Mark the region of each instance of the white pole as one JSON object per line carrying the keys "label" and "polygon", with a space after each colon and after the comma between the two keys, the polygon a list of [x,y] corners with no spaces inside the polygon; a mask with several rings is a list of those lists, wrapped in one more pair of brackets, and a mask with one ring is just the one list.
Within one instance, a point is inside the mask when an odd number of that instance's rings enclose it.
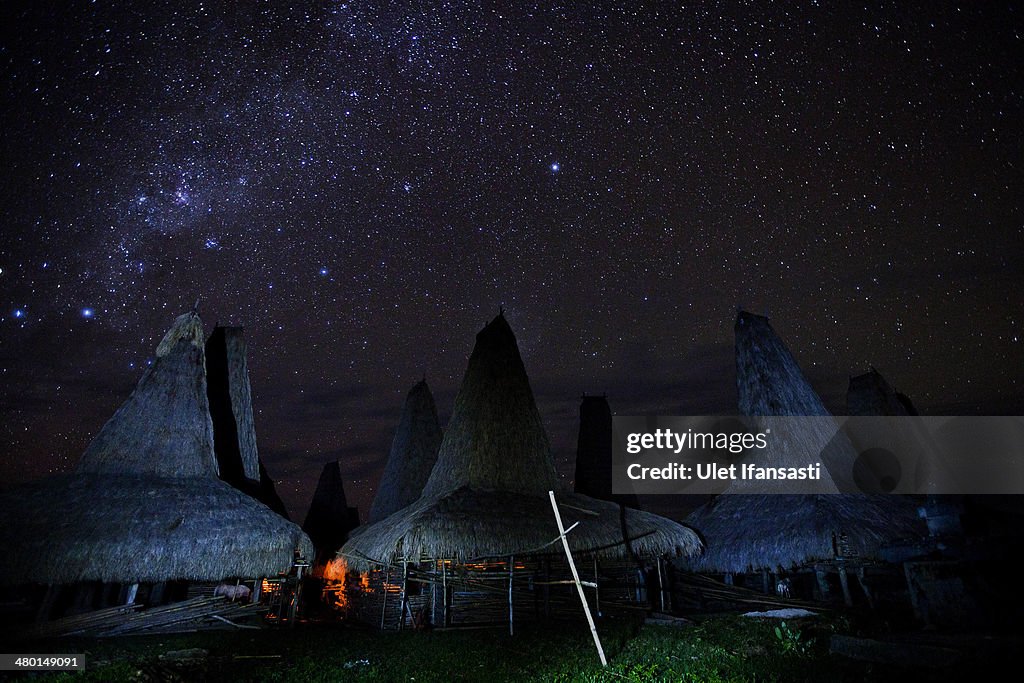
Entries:
{"label": "white pole", "polygon": [[607,662],[585,594],[569,546],[553,490],[549,492],[549,496],[563,546],[574,580],[599,656],[602,666],[607,666]]}

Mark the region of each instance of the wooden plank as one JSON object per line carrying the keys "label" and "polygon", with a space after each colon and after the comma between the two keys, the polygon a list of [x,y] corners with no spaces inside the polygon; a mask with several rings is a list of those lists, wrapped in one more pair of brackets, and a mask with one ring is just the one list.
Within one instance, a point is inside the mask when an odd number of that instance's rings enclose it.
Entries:
{"label": "wooden plank", "polygon": [[600,641],[592,615],[581,584],[575,563],[569,547],[561,517],[553,490],[549,492],[549,496],[563,546],[576,586],[599,656],[602,666],[607,667],[607,660]]}

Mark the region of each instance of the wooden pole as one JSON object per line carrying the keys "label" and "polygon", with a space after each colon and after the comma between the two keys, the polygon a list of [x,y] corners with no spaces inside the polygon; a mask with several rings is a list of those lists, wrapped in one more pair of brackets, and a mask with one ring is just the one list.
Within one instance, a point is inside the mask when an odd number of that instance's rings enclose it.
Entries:
{"label": "wooden pole", "polygon": [[852,598],[849,586],[846,568],[843,564],[839,564],[838,571],[839,577],[844,599],[844,603],[849,607],[853,605]]}
{"label": "wooden pole", "polygon": [[553,490],[548,492],[562,543],[573,577],[599,656],[602,666],[607,666],[607,660],[597,632],[595,624],[581,584],[577,569],[571,553]]}
{"label": "wooden pole", "polygon": [[595,608],[600,618],[601,615],[599,591],[598,586],[599,582],[597,558],[595,554],[593,558],[595,600]]}
{"label": "wooden pole", "polygon": [[400,615],[398,629],[400,631],[404,630],[404,626],[407,603],[407,591],[408,569],[408,563],[406,559],[403,559],[403,575],[401,595],[400,606]]}
{"label": "wooden pole", "polygon": [[134,604],[137,595],[139,584],[137,583],[132,583],[128,588],[126,592],[126,596],[124,604],[129,605]]}
{"label": "wooden pole", "polygon": [[513,602],[513,589],[514,567],[514,554],[510,555],[509,566],[509,579],[508,598],[509,620],[509,631],[510,635],[514,635]]}
{"label": "wooden pole", "polygon": [[448,627],[450,623],[449,606],[448,597],[446,575],[446,567],[447,561],[442,559],[442,588],[443,592],[442,599],[443,612],[442,617],[442,622],[444,627]]}
{"label": "wooden pole", "polygon": [[388,591],[388,586],[390,575],[390,567],[387,567],[383,585],[383,595],[381,615],[381,630],[385,630],[386,618],[386,607]]}
{"label": "wooden pole", "polygon": [[664,585],[661,567],[661,559],[660,556],[656,559],[657,565],[657,571],[659,587],[659,596],[660,610],[663,614],[665,611],[665,596]]}
{"label": "wooden pole", "polygon": [[[437,586],[435,582],[431,580],[431,626],[436,625],[436,598]],[[433,565],[432,571],[436,571],[436,566],[437,562],[435,557],[432,561]],[[434,579],[432,573],[431,579]]]}

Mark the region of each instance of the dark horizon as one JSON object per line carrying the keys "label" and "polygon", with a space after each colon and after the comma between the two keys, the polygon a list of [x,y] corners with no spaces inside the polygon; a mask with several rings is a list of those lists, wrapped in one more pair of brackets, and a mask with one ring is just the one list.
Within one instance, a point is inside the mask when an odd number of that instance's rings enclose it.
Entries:
{"label": "dark horizon", "polygon": [[294,519],[302,519],[324,461],[341,459],[349,501],[366,511],[408,388],[425,375],[445,423],[477,331],[503,306],[514,330],[563,476],[572,472],[579,395],[606,392],[615,414],[703,414],[735,411],[731,330],[736,306],[766,314],[830,409],[841,414],[847,378],[875,366],[925,414],[1021,414],[1024,410],[1022,323],[1024,104],[1024,26],[1016,4],[823,8],[793,1],[752,8],[662,6],[634,13],[602,3],[588,8],[324,4],[311,7],[155,4],[146,7],[14,2],[0,8],[7,35],[0,48],[5,218],[0,253],[0,467],[4,486],[71,469],[93,435],[129,394],[171,320],[200,298],[207,335],[217,323],[246,326],[259,450]]}

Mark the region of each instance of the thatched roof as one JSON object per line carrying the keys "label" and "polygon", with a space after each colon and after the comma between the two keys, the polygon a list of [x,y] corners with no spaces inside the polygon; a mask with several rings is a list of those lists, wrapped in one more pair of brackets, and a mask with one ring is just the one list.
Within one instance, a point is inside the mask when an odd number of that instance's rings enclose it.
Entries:
{"label": "thatched roof", "polygon": [[312,540],[319,556],[328,554],[333,555],[342,545],[351,531],[359,525],[359,517],[357,508],[348,506],[339,463],[335,461],[324,464],[310,508],[303,524],[303,529]]}
{"label": "thatched roof", "polygon": [[761,569],[786,570],[839,556],[876,558],[881,547],[903,539],[919,539],[924,537],[923,525],[916,517],[916,506],[906,500],[894,497],[850,494],[818,495],[754,495],[729,494],[720,495],[688,516],[687,523],[701,530],[707,541],[706,553],[687,562],[696,571],[731,573],[742,573]]}
{"label": "thatched roof", "polygon": [[[536,495],[462,487],[438,498],[422,498],[412,505],[376,524],[358,529],[340,551],[355,566],[362,566],[361,558],[392,563],[401,558],[416,559],[446,558],[460,561],[534,554],[562,554],[561,545],[551,543],[557,539],[558,532],[548,497]],[[580,524],[567,535],[572,551],[612,557],[628,557],[630,547],[638,556],[674,555],[687,556],[700,552],[701,542],[692,530],[667,518],[565,491],[555,491],[564,525]],[[630,538],[629,548],[623,541]]]}
{"label": "thatched roof", "polygon": [[288,520],[288,513],[258,453],[252,405],[252,395],[247,362],[247,347],[243,327],[228,327],[216,326],[205,346],[206,358],[207,392],[213,429],[214,447],[221,479],[263,503]]}
{"label": "thatched roof", "polygon": [[218,476],[218,467],[214,456],[213,437],[205,381],[202,325],[197,312],[193,311],[178,317],[159,345],[155,359],[145,372],[134,391],[102,428],[83,453],[75,471],[82,473],[131,474],[161,476]]}
{"label": "thatched roof", "polygon": [[548,491],[558,487],[550,446],[513,333],[503,314],[499,315],[479,333],[444,436],[437,462],[423,491],[424,497],[441,495],[467,485],[471,488],[546,495]]}
{"label": "thatched roof", "polygon": [[247,364],[247,348],[243,328],[216,326],[205,345],[208,396],[214,432],[214,444],[221,478],[233,485],[244,478],[254,482],[259,481],[259,461],[254,424],[251,393]]}
{"label": "thatched roof", "polygon": [[[735,326],[736,376],[739,411],[741,415],[778,417],[789,416],[827,417],[831,415],[800,369],[794,357],[765,317],[740,310]],[[769,442],[769,448],[759,455],[763,466],[801,466],[820,457],[832,481],[822,481],[815,492],[834,493],[837,485],[841,490],[853,490],[853,466],[857,455],[852,446],[842,435],[837,435],[834,425],[820,420],[808,420],[800,432],[774,433]]]}
{"label": "thatched roof", "polygon": [[[808,420],[806,429],[797,434],[773,434],[758,464],[770,466],[802,466],[821,455],[826,465],[815,493],[796,495],[750,493],[754,484],[740,481],[732,482],[725,492],[692,513],[686,521],[702,532],[708,544],[704,554],[689,564],[698,571],[742,572],[757,569],[789,568],[850,553],[873,558],[881,546],[909,537],[923,537],[924,531],[913,503],[898,497],[835,493],[837,480],[844,491],[853,485],[853,467],[858,453],[845,437],[815,420]],[[751,416],[797,416],[826,417],[830,415],[797,366],[796,361],[764,317],[740,311],[736,324],[736,363],[740,413]]]}
{"label": "thatched roof", "polygon": [[612,454],[613,418],[607,398],[603,396],[583,396],[580,407],[580,421],[574,479],[574,492],[624,505],[633,508],[640,508],[635,494],[612,494],[613,462]]}
{"label": "thatched roof", "polygon": [[555,490],[567,524],[580,520],[580,526],[567,536],[574,551],[626,555],[630,550],[623,540],[630,539],[632,551],[642,554],[693,554],[701,548],[695,532],[666,518],[633,510],[621,510],[617,505],[560,490],[548,442],[513,333],[501,314],[479,333],[441,446],[439,458],[421,498],[408,507],[355,532],[340,552],[359,566],[363,560],[393,562],[400,558],[447,558],[459,560],[558,551],[552,543],[558,535],[547,492]]}
{"label": "thatched roof", "polygon": [[826,416],[830,414],[817,394],[810,385],[793,356],[769,323],[767,317],[739,310],[735,327],[736,373],[739,412],[744,415],[759,416]]}
{"label": "thatched roof", "polygon": [[442,437],[435,403],[425,379],[421,380],[408,393],[392,443],[388,459],[369,513],[369,522],[376,522],[409,505],[419,498],[437,460]]}
{"label": "thatched roof", "polygon": [[155,582],[180,579],[214,581],[232,577],[251,578],[275,575],[290,568],[296,548],[305,558],[312,558],[312,544],[301,530],[257,501],[213,477],[153,477],[134,475],[81,474],[65,475],[32,483],[0,494],[0,547],[5,548],[0,560],[0,582],[10,584],[36,583],[57,584],[96,581],[111,583]]}
{"label": "thatched roof", "polygon": [[855,377],[850,378],[847,394],[847,414],[857,416],[898,416],[917,415],[915,408],[908,397],[894,390],[882,375],[872,366],[869,372]]}
{"label": "thatched roof", "polygon": [[295,549],[309,557],[313,546],[300,529],[255,500],[218,479],[207,399],[201,322],[194,311],[178,318],[158,348],[157,357],[135,390],[87,448],[74,474],[56,477],[7,491],[0,498],[0,546],[6,549],[0,565],[0,582],[64,583],[81,581],[132,582],[178,579],[216,580],[233,576],[259,577],[289,570]]}

